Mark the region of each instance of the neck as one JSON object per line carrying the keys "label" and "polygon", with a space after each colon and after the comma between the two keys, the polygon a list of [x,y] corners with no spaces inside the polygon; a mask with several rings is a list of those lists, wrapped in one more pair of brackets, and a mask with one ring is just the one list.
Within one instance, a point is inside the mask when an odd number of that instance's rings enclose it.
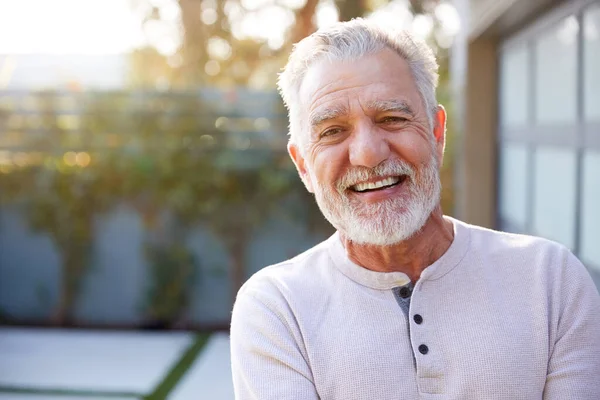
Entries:
{"label": "neck", "polygon": [[450,246],[454,237],[452,221],[444,219],[441,207],[438,206],[431,214],[422,229],[406,240],[390,246],[382,246],[357,244],[340,235],[343,244],[350,259],[355,263],[367,269],[379,272],[402,272],[409,276],[413,283],[419,279],[422,271],[442,256]]}

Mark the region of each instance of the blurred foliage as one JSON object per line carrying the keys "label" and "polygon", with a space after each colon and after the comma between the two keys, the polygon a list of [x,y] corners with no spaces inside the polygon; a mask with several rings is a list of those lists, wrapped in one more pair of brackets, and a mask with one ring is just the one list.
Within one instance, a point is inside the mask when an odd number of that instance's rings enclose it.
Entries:
{"label": "blurred foliage", "polygon": [[[32,227],[49,235],[62,258],[62,283],[54,320],[58,325],[69,322],[90,260],[97,218],[122,204],[132,206],[142,217],[146,234],[146,256],[152,274],[144,307],[148,319],[171,325],[184,315],[191,297],[191,282],[199,278],[200,259],[196,259],[186,244],[191,229],[200,224],[206,227],[223,242],[231,260],[230,276],[233,295],[246,278],[246,252],[253,235],[289,198],[306,209],[286,208],[286,214],[277,216],[307,223],[315,232],[332,232],[301,183],[285,151],[284,125],[271,126],[276,138],[256,141],[266,131],[264,118],[249,121],[256,126],[252,135],[245,135],[245,110],[233,110],[219,123],[219,100],[206,100],[199,94],[209,87],[230,90],[235,104],[236,87],[274,89],[278,70],[284,65],[292,45],[316,30],[319,8],[334,3],[341,21],[367,15],[394,3],[404,4],[413,19],[420,15],[430,19],[434,26],[428,40],[436,50],[441,65],[439,99],[452,112],[448,90],[448,53],[440,40],[441,25],[436,10],[440,0],[255,0],[129,0],[143,16],[142,23],[150,44],[131,53],[130,86],[123,92],[34,93],[27,97],[32,109],[26,113],[0,108],[0,203],[17,204],[27,216]],[[291,21],[277,39],[244,35],[241,29],[248,18],[260,23],[275,12]],[[446,159],[442,173],[444,188],[441,201],[445,210],[452,210],[452,119],[450,114]],[[263,109],[264,116],[286,112],[278,101],[278,109]],[[176,12],[163,6],[169,3],[176,4]]]}
{"label": "blurred foliage", "polygon": [[[208,0],[130,0],[132,5],[142,16],[142,25],[149,45],[132,53],[131,83],[135,86],[163,88],[185,88],[207,85],[216,86],[250,86],[263,89],[274,88],[277,74],[284,65],[293,44],[317,30],[317,17],[320,8],[331,4],[337,9],[338,20],[344,21],[359,17],[365,17],[392,4],[400,4],[414,17],[425,16],[432,21],[433,29],[428,39],[442,59],[447,56],[444,44],[442,24],[436,10],[442,0],[228,0],[224,1]],[[274,34],[269,38],[265,37],[271,30],[257,28],[259,32],[247,33],[244,28],[250,25],[260,26],[261,21],[283,28],[279,34]],[[271,21],[276,18],[283,21]]]}
{"label": "blurred foliage", "polygon": [[[85,272],[89,266],[96,218],[122,204],[132,206],[142,217],[146,233],[146,255],[150,266],[151,276],[144,310],[150,320],[172,325],[186,311],[201,260],[196,260],[186,246],[190,229],[201,225],[206,227],[224,243],[232,260],[229,273],[234,294],[246,278],[246,249],[254,233],[272,213],[274,206],[290,197],[304,196],[304,190],[286,154],[263,146],[268,142],[258,141],[256,132],[240,132],[233,130],[236,126],[216,128],[218,113],[196,93],[117,92],[113,93],[40,93],[28,97],[36,99],[34,114],[16,113],[8,117],[10,121],[20,120],[23,143],[3,153],[4,161],[0,160],[0,203],[18,204],[34,229],[49,234],[62,258],[62,274],[61,297],[54,316],[54,323],[65,324],[70,320]],[[67,97],[75,97],[77,107],[70,112],[78,122],[64,125],[65,118],[59,104]],[[246,141],[244,151],[231,146],[240,135]],[[305,202],[308,213],[319,214],[314,202]],[[27,118],[39,117],[34,128],[28,127]],[[292,209],[288,217],[298,218]]]}
{"label": "blurred foliage", "polygon": [[147,298],[145,305],[146,310],[147,326],[164,328],[183,317],[182,313],[187,310],[198,270],[198,262],[189,249],[182,245],[175,243],[168,247],[161,247],[154,245],[146,245],[146,258],[150,261],[151,277],[151,283],[146,294]]}
{"label": "blurred foliage", "polygon": [[[169,56],[162,55],[155,47],[147,47],[132,54],[132,85],[146,87],[190,87],[206,85],[223,87],[243,85],[264,88],[274,88],[277,74],[285,64],[292,45],[315,31],[319,7],[328,4],[327,0],[276,1],[212,0],[177,0],[178,11],[176,20],[160,6],[166,3],[153,0],[132,0],[132,5],[142,12],[144,26],[176,24],[182,44]],[[393,3],[403,5],[412,16],[413,23],[420,16],[432,22],[432,28],[427,40],[436,53],[440,67],[440,80],[437,98],[449,111],[447,142],[445,160],[441,173],[443,184],[442,203],[444,210],[450,212],[454,209],[453,192],[454,182],[453,175],[454,139],[455,133],[452,110],[452,100],[449,94],[449,54],[448,47],[452,39],[444,29],[441,16],[437,11],[439,6],[446,2],[440,0],[332,0],[337,10],[338,20],[345,21],[359,17],[365,17],[382,10]],[[274,9],[282,10],[293,16],[293,21],[282,34],[282,41],[273,45],[267,38],[244,37],[238,29],[248,20],[262,18]]]}
{"label": "blurred foliage", "polygon": [[[142,12],[144,27],[159,25],[176,25],[181,44],[168,56],[161,54],[154,46],[141,49],[132,55],[132,82],[134,86],[165,88],[170,87],[192,87],[206,85],[224,87],[241,85],[263,88],[274,88],[277,74],[285,64],[292,45],[317,30],[317,14],[320,7],[328,4],[329,0],[311,0],[289,1],[285,0],[263,1],[229,0],[225,1],[205,0],[177,0],[178,11],[176,19],[160,6],[169,2],[158,2],[154,0],[131,0],[134,7]],[[449,94],[449,54],[448,47],[452,39],[444,29],[441,15],[437,12],[440,5],[449,5],[441,0],[332,0],[337,10],[338,20],[345,21],[359,17],[365,17],[392,5],[403,5],[412,16],[413,23],[419,16],[431,22],[432,28],[426,39],[436,53],[440,67],[440,80],[437,99],[449,110],[448,130],[445,162],[441,172],[443,183],[442,204],[444,209],[451,212],[454,208],[453,195],[453,150],[455,131],[452,115],[452,100]],[[281,41],[272,45],[267,38],[247,37],[240,33],[240,28],[248,21],[258,21],[275,9],[293,16],[292,21],[287,29],[283,31]],[[405,29],[412,29],[409,21],[398,22],[406,24]]]}

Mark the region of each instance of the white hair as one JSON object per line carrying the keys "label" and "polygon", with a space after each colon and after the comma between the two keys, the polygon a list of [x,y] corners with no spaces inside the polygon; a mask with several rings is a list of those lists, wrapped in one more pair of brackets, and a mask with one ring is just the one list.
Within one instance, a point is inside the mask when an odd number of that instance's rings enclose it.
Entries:
{"label": "white hair", "polygon": [[330,61],[350,61],[388,49],[393,50],[408,63],[425,108],[429,126],[433,129],[433,117],[437,109],[437,103],[435,93],[438,81],[438,65],[432,50],[425,42],[418,39],[406,30],[391,30],[376,26],[374,22],[358,18],[347,22],[338,23],[330,27],[319,30],[296,44],[283,71],[279,76],[278,83],[278,88],[289,114],[290,123],[289,127],[290,141],[299,145],[303,125],[301,115],[302,111],[299,92],[303,80],[308,70],[312,64],[324,58]]}

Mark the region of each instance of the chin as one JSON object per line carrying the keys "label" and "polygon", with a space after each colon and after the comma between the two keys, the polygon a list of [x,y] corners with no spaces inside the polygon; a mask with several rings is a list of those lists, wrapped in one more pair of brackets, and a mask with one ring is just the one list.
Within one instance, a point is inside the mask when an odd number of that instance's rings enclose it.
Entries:
{"label": "chin", "polygon": [[348,211],[339,213],[322,211],[325,216],[334,227],[345,237],[349,240],[357,244],[379,246],[392,246],[407,240],[416,235],[425,225],[431,214],[435,208],[435,204],[423,204],[406,208],[402,206],[402,210],[394,209],[382,210],[367,216]]}
{"label": "chin", "polygon": [[409,218],[398,218],[397,216],[392,218],[383,218],[378,221],[371,219],[369,220],[355,221],[340,230],[346,238],[357,244],[379,246],[393,246],[409,239],[416,235],[424,226],[429,216],[429,213],[424,213],[420,215],[410,215]]}
{"label": "chin", "polygon": [[426,170],[420,185],[409,186],[408,196],[396,197],[368,205],[363,203],[357,202],[331,191],[324,191],[320,190],[315,192],[317,203],[326,219],[347,239],[357,244],[379,246],[392,246],[407,240],[413,237],[422,230],[430,216],[439,205],[441,190],[441,186],[436,169],[432,166]]}

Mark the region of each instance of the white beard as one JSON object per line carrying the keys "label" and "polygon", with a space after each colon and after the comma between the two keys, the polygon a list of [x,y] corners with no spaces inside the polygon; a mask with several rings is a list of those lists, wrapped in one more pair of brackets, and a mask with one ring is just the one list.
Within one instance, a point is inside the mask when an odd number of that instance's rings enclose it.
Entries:
{"label": "white beard", "polygon": [[[429,163],[416,173],[409,164],[401,160],[387,161],[372,169],[363,167],[356,167],[351,169],[336,183],[335,188],[331,188],[325,184],[318,183],[315,187],[315,195],[318,206],[325,217],[336,229],[348,239],[358,244],[365,244],[383,246],[387,246],[395,244],[410,238],[422,228],[433,211],[439,203],[441,188],[437,159],[433,156]],[[408,195],[401,198],[391,198],[372,205],[368,205],[347,196],[346,189],[356,183],[377,177],[406,175],[407,177],[402,184]]]}

